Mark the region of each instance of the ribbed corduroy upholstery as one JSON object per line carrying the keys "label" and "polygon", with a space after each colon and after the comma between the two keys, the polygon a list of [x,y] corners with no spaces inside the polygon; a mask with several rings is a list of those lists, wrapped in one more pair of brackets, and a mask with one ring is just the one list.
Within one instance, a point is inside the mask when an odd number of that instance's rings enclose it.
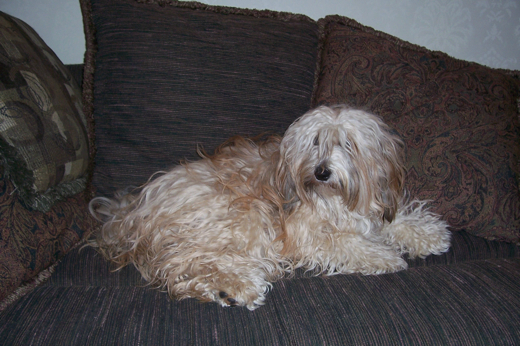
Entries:
{"label": "ribbed corduroy upholstery", "polygon": [[[294,120],[309,109],[316,66],[318,35],[318,25],[307,17],[273,12],[250,11],[217,7],[206,10],[183,8],[178,4],[141,3],[125,0],[104,1],[92,0],[91,6],[92,15],[85,18],[93,27],[95,35],[87,35],[87,41],[97,41],[97,53],[94,67],[86,60],[87,72],[95,70],[93,77],[93,112],[96,128],[96,144],[97,150],[94,184],[99,194],[108,194],[130,185],[138,186],[146,182],[154,172],[171,168],[184,158],[197,159],[196,151],[198,144],[210,152],[232,135],[255,136],[265,132],[283,133]],[[93,76],[87,73],[86,80]]]}
{"label": "ribbed corduroy upholstery", "polygon": [[0,316],[0,337],[23,344],[49,344],[53,343],[135,345],[248,345],[508,345],[520,342],[520,332],[514,327],[520,325],[520,282],[516,279],[520,273],[519,247],[502,242],[492,242],[459,231],[453,234],[454,245],[448,254],[409,261],[411,268],[403,272],[378,276],[340,275],[329,277],[312,277],[300,272],[294,278],[277,281],[268,296],[266,305],[253,312],[241,308],[223,309],[215,304],[202,304],[193,300],[171,301],[166,293],[147,287],[135,268],[129,266],[118,271],[91,248],[76,249],[63,260],[46,283]]}
{"label": "ribbed corduroy upholstery", "polygon": [[514,345],[520,343],[520,295],[520,258],[483,260],[440,266],[418,267],[394,274],[376,276],[342,275],[323,277],[290,279],[277,282],[269,294],[266,305],[253,312],[240,308],[224,309],[215,304],[202,304],[193,300],[171,301],[166,294],[146,287],[113,287],[92,285],[42,286],[0,315],[0,339],[8,345],[267,345]]}

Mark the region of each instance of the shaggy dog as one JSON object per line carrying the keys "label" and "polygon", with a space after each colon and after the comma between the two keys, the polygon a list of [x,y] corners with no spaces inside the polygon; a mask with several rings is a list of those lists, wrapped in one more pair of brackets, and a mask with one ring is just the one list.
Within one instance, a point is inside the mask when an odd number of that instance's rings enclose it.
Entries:
{"label": "shaggy dog", "polygon": [[445,222],[425,208],[425,202],[409,201],[403,188],[403,144],[376,115],[344,106],[322,106],[303,115],[290,126],[282,138],[275,136],[256,141],[239,137],[232,138],[221,146],[212,157],[201,152],[201,160],[180,165],[154,179],[134,193],[119,193],[112,199],[100,197],[93,199],[90,205],[91,213],[104,223],[100,232],[92,243],[108,258],[122,267],[131,262],[151,284],[167,290],[171,297],[179,299],[193,297],[205,301],[215,301],[224,306],[244,306],[252,310],[262,305],[272,282],[301,267],[319,274],[355,273],[378,274],[394,272],[408,268],[402,255],[407,253],[411,258],[446,252],[450,245],[450,233]]}

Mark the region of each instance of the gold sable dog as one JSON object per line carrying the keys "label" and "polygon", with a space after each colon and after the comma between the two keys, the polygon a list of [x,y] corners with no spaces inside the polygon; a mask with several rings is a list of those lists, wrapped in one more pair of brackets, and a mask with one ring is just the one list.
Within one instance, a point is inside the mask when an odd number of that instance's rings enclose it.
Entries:
{"label": "gold sable dog", "polygon": [[179,299],[193,297],[205,301],[215,301],[224,306],[246,306],[250,311],[263,304],[271,283],[297,268],[304,267],[318,274],[356,273],[375,274],[394,272],[408,268],[401,256],[407,252],[411,258],[446,252],[450,245],[450,231],[438,215],[426,210],[424,201],[408,201],[403,186],[404,173],[401,142],[378,117],[363,111],[341,106],[328,107],[322,106],[305,114],[290,126],[283,137],[272,137],[259,141],[236,137],[223,144],[212,157],[201,153],[203,159],[178,166],[156,178],[133,194],[117,194],[114,199],[99,197],[92,200],[90,205],[91,213],[104,223],[100,232],[92,243],[109,259],[122,266],[132,263],[151,284],[167,289],[171,296]]}

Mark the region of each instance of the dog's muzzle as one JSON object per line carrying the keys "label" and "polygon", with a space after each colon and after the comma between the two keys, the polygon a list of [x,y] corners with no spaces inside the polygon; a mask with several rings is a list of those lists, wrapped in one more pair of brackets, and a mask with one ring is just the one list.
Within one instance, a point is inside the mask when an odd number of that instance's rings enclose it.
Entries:
{"label": "dog's muzzle", "polygon": [[316,179],[323,182],[327,181],[330,177],[332,173],[327,167],[325,164],[322,164],[317,167],[316,168],[314,174]]}

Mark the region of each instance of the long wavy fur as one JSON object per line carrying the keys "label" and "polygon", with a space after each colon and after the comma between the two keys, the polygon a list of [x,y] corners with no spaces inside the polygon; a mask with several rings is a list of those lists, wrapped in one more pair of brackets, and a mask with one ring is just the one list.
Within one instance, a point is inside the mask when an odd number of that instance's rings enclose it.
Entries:
{"label": "long wavy fur", "polygon": [[406,263],[401,257],[404,253],[422,257],[447,251],[450,240],[447,224],[418,201],[408,202],[404,189],[403,144],[376,115],[344,106],[326,107],[322,106],[305,114],[290,126],[283,138],[276,136],[253,140],[236,136],[220,146],[212,156],[200,150],[201,160],[183,164],[159,175],[139,189],[120,192],[113,198],[97,197],[90,202],[91,213],[104,225],[92,245],[120,267],[132,263],[151,284],[167,290],[172,297],[178,299],[194,297],[204,301],[215,301],[224,306],[245,306],[252,310],[263,304],[271,283],[302,266],[319,274],[351,273],[376,274],[406,269]]}

